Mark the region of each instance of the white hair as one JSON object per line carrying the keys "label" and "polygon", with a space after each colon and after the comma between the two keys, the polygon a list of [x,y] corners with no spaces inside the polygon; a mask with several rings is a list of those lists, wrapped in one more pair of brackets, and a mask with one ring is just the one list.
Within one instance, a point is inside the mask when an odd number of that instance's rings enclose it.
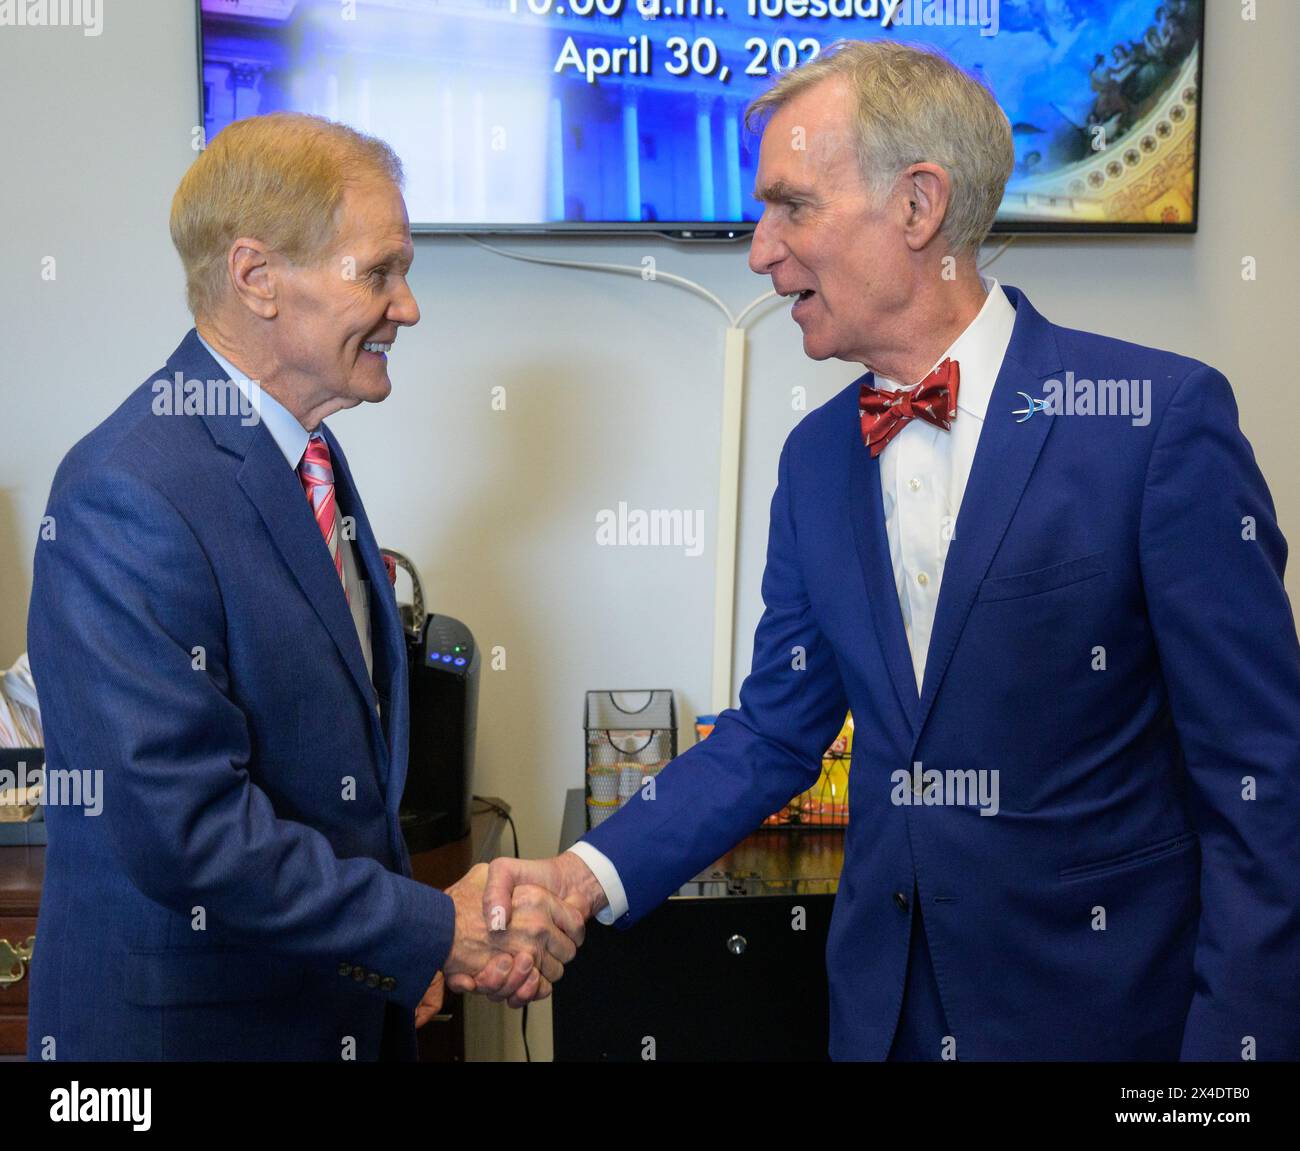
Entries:
{"label": "white hair", "polygon": [[865,184],[877,202],[883,202],[901,172],[913,163],[928,162],[942,166],[951,179],[951,192],[941,232],[954,254],[975,254],[989,232],[1015,162],[1010,122],[985,84],[930,47],[890,41],[839,41],[816,58],[782,75],[772,87],[751,103],[744,116],[747,130],[759,130],[779,107],[827,78],[837,75],[847,80],[856,100],[857,153]]}

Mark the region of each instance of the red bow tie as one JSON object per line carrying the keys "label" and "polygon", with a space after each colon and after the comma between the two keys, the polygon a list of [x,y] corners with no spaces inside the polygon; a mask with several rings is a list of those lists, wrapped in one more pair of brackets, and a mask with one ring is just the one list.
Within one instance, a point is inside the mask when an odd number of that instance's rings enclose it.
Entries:
{"label": "red bow tie", "polygon": [[918,417],[945,430],[950,430],[952,420],[956,418],[959,381],[959,364],[956,360],[946,359],[921,382],[910,389],[891,391],[877,388],[867,383],[861,384],[859,404],[863,439],[873,458],[879,455],[891,440],[912,419]]}

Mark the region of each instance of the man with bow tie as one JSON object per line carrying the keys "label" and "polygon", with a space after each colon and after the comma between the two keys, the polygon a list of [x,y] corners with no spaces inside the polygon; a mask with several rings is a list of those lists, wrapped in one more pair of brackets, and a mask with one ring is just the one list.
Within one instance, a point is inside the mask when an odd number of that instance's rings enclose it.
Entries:
{"label": "man with bow tie", "polygon": [[[764,204],[749,263],[788,296],[809,357],[860,362],[868,372],[795,427],[781,453],[751,673],[709,737],[678,758],[617,815],[554,860],[493,862],[484,907],[506,906],[515,883],[542,883],[602,922],[632,925],[819,777],[820,758],[850,707],[856,724],[844,861],[827,948],[833,1058],[873,1060],[1219,1060],[1300,1059],[1300,649],[1283,580],[1286,546],[1224,375],[1191,358],[1053,325],[1018,290],[981,277],[975,264],[1014,163],[1010,127],[988,90],[936,54],[884,41],[851,45],[786,74],[748,113],[763,129],[756,193]],[[1150,418],[1040,401],[1072,371],[1075,379],[1150,382]],[[998,782],[997,813],[950,798],[931,778]]]}

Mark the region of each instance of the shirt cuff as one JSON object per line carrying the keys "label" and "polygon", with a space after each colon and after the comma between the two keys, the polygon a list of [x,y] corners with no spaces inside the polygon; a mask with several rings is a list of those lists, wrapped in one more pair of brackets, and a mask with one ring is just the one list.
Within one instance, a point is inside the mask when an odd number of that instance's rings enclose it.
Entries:
{"label": "shirt cuff", "polygon": [[616,868],[609,858],[591,844],[580,840],[567,850],[579,857],[591,870],[605,893],[608,905],[595,915],[597,922],[608,925],[612,924],[627,913],[628,905],[625,890]]}

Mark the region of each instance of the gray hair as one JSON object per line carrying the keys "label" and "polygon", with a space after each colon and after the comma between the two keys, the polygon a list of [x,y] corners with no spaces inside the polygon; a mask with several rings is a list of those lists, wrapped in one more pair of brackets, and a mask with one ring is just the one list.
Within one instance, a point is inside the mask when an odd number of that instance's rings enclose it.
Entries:
{"label": "gray hair", "polygon": [[951,195],[941,230],[954,254],[975,254],[990,231],[1015,161],[1010,122],[986,85],[928,46],[889,41],[838,41],[818,57],[782,75],[773,86],[750,104],[744,116],[747,130],[760,131],[772,114],[791,99],[833,75],[846,78],[856,99],[857,153],[865,184],[877,202],[883,202],[900,173],[912,163],[929,162],[943,166],[951,180]]}

